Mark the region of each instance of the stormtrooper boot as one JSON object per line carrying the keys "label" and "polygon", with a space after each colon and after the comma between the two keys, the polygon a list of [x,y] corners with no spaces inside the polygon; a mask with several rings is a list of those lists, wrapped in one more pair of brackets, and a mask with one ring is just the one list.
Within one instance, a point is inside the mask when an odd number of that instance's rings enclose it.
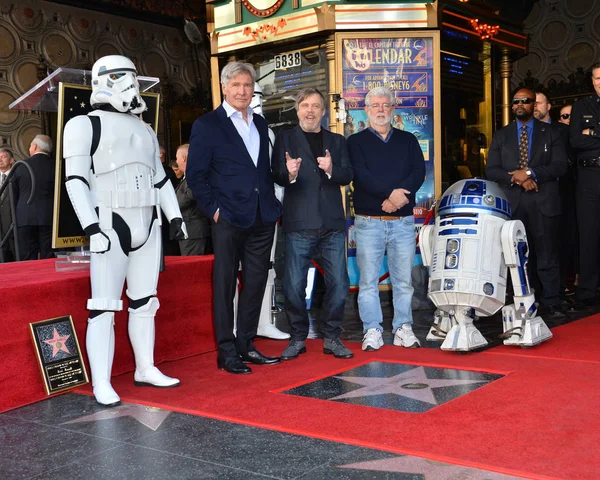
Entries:
{"label": "stormtrooper boot", "polygon": [[134,384],[137,386],[151,386],[165,388],[179,386],[180,380],[163,375],[154,365],[154,360],[153,356],[155,339],[155,325],[154,318],[159,306],[158,298],[152,297],[149,302],[135,310],[130,308],[128,309],[129,313],[128,332],[134,353],[136,366],[134,377]]}
{"label": "stormtrooper boot", "polygon": [[269,270],[269,276],[262,303],[257,330],[257,335],[263,337],[278,340],[286,340],[290,338],[289,334],[281,331],[274,325],[273,306],[273,300],[275,273],[274,269]]}
{"label": "stormtrooper boot", "polygon": [[88,359],[91,371],[93,391],[96,400],[99,404],[107,406],[117,406],[120,402],[120,398],[111,386],[110,381],[115,345],[114,322],[114,312],[105,312],[100,315],[93,318],[88,318],[88,325],[86,335],[86,346]]}

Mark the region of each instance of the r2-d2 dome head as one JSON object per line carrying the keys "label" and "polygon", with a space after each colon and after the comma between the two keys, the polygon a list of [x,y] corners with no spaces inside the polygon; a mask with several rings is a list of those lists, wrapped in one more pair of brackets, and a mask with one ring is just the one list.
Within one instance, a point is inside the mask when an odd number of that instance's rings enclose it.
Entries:
{"label": "r2-d2 dome head", "polygon": [[118,55],[110,55],[101,58],[95,62],[92,68],[92,94],[90,98],[90,103],[95,109],[102,105],[109,104],[118,111],[124,113],[129,112],[137,114],[144,112],[147,108],[140,94],[136,68],[132,61],[126,57]]}
{"label": "r2-d2 dome head", "polygon": [[255,83],[254,88],[254,93],[251,101],[250,106],[253,110],[253,112],[264,117],[263,108],[263,93],[262,89],[258,83]]}

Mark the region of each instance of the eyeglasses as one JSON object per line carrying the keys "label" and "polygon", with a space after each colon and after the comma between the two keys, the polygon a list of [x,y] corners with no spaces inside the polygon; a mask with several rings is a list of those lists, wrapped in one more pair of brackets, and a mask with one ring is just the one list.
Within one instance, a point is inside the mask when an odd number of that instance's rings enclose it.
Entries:
{"label": "eyeglasses", "polygon": [[525,97],[527,98],[515,98],[512,100],[512,104],[514,105],[523,104],[528,105],[532,103],[535,103],[535,100],[531,98]]}
{"label": "eyeglasses", "polygon": [[571,114],[569,113],[563,113],[565,114],[561,114],[560,117],[565,120],[570,118]]}
{"label": "eyeglasses", "polygon": [[377,110],[382,107],[385,110],[391,109],[392,105],[391,103],[384,103],[380,104],[376,103],[377,104],[373,104],[369,105],[369,108],[376,110]]}

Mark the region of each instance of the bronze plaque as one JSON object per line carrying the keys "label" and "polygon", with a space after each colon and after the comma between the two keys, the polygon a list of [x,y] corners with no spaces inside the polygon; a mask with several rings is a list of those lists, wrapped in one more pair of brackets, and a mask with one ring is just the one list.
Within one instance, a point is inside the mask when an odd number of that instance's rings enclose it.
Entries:
{"label": "bronze plaque", "polygon": [[40,369],[44,382],[45,391],[48,395],[60,392],[80,386],[89,382],[71,315],[30,323],[30,328]]}

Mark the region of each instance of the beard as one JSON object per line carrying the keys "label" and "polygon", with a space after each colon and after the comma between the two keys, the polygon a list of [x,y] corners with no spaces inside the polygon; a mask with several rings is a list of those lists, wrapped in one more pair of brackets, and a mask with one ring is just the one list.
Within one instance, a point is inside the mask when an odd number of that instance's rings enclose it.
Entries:
{"label": "beard", "polygon": [[520,110],[522,111],[517,110],[515,113],[515,118],[523,122],[527,122],[528,121],[533,117],[533,113],[525,110]]}

